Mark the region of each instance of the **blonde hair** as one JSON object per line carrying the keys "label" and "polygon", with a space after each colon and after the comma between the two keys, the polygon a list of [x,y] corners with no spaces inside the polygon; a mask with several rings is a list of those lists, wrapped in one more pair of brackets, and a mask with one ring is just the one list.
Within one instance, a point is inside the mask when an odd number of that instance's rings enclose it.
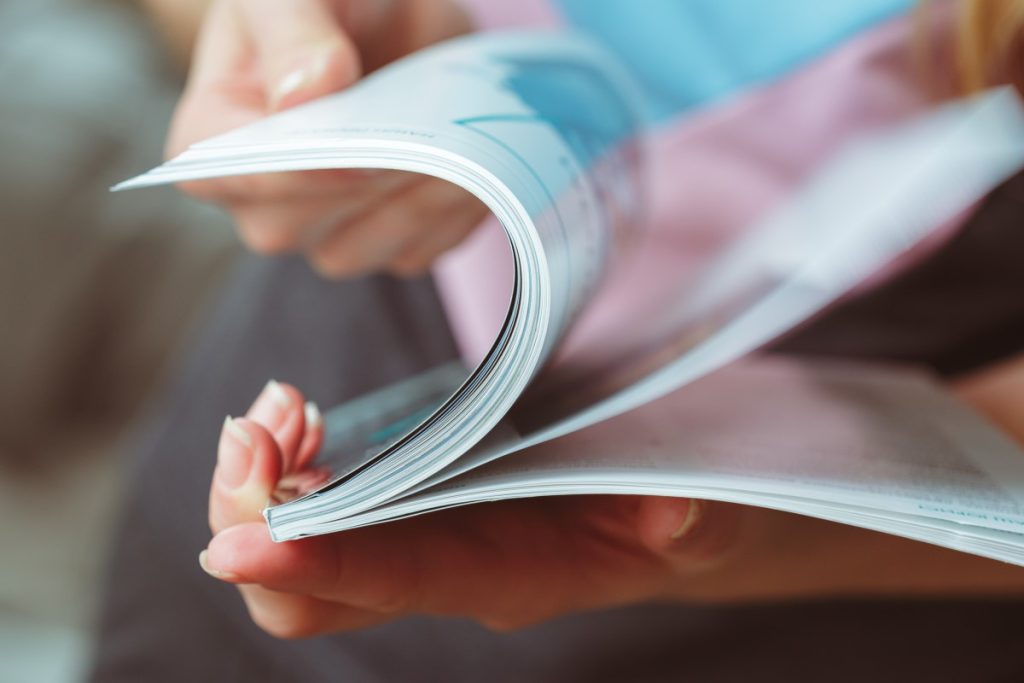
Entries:
{"label": "blonde hair", "polygon": [[957,63],[959,80],[968,91],[975,91],[996,83],[1011,82],[1024,94],[1024,0],[962,0],[957,35]]}

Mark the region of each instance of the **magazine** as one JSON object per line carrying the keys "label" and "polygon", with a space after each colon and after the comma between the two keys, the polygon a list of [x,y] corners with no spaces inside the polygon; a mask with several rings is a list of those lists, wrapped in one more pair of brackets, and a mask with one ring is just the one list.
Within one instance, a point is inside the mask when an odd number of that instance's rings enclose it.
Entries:
{"label": "magazine", "polygon": [[418,53],[369,75],[353,87],[204,142],[116,190],[253,173],[352,168],[426,174],[457,184],[486,204],[506,232],[515,270],[505,320],[488,354],[472,367],[453,362],[326,412],[327,441],[316,466],[330,469],[329,483],[265,510],[271,535],[281,541],[373,524],[454,506],[517,497],[597,493],[690,496],[780,509],[892,533],[1024,565],[1024,455],[1014,443],[945,392],[927,373],[911,368],[773,359],[755,354],[770,341],[799,326],[936,234],[1024,164],[1024,114],[1013,91],[1002,88],[938,106],[926,114],[853,140],[788,201],[726,250],[683,291],[645,293],[619,315],[586,325],[588,312],[619,286],[644,219],[644,129],[633,106],[638,91],[627,70],[587,38],[564,32],[514,32],[463,37]]}

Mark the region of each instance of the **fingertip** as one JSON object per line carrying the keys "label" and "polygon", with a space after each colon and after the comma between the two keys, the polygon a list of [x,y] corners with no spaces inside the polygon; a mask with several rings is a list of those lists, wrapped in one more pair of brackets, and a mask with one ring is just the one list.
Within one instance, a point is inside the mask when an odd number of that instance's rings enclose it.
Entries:
{"label": "fingertip", "polygon": [[697,526],[701,519],[703,512],[703,503],[698,500],[692,499],[687,501],[687,505],[684,513],[681,519],[674,519],[673,523],[678,522],[669,535],[669,540],[674,543],[686,538]]}
{"label": "fingertip", "polygon": [[226,418],[218,449],[218,461],[214,472],[210,495],[209,521],[212,529],[216,532],[238,523],[262,519],[262,510],[275,489],[283,471],[283,457],[275,439],[266,429],[254,421],[244,418]]}
{"label": "fingertip", "polygon": [[247,418],[233,418],[232,423],[243,430],[252,438],[252,466],[247,478],[241,487],[254,489],[261,493],[272,491],[284,469],[284,462],[278,443],[273,434],[259,423]]}
{"label": "fingertip", "polygon": [[292,469],[295,472],[300,472],[304,469],[314,460],[323,444],[325,433],[325,428],[322,413],[317,403],[311,401],[306,403],[304,407],[305,425],[305,432],[299,445]]}
{"label": "fingertip", "polygon": [[302,391],[292,384],[271,380],[268,384],[276,395],[275,400],[281,401],[281,405],[285,406],[287,410],[304,410],[306,402],[305,397]]}
{"label": "fingertip", "polygon": [[239,209],[236,213],[236,222],[238,235],[245,248],[257,254],[269,256],[291,252],[297,248],[299,243],[297,236],[289,231],[273,225],[265,225],[260,219],[242,216]]}
{"label": "fingertip", "polygon": [[323,278],[334,280],[352,278],[366,275],[371,271],[360,263],[355,254],[347,250],[328,248],[322,245],[318,245],[307,252],[307,260],[314,271]]}
{"label": "fingertip", "polygon": [[219,580],[231,583],[244,583],[244,578],[233,572],[216,568],[210,564],[208,550],[205,549],[199,553],[198,560],[201,569],[210,576]]}
{"label": "fingertip", "polygon": [[323,420],[321,411],[317,403],[312,401],[307,401],[304,405],[305,425],[307,432],[318,429],[322,429],[323,425]]}
{"label": "fingertip", "polygon": [[336,40],[320,46],[293,60],[275,74],[269,91],[268,106],[274,112],[291,108],[352,85],[361,76],[361,65],[358,53],[348,41]]}
{"label": "fingertip", "polygon": [[272,431],[280,425],[289,412],[297,409],[304,405],[304,396],[298,389],[291,385],[271,379],[265,385],[245,416],[259,423],[266,428]]}
{"label": "fingertip", "polygon": [[249,522],[230,526],[218,532],[211,540],[207,548],[200,553],[200,566],[208,573],[216,578],[233,583],[257,583],[253,570],[259,566],[262,557],[276,546],[270,538],[266,525],[261,522]]}
{"label": "fingertip", "polygon": [[425,257],[418,254],[411,257],[402,257],[392,262],[389,267],[390,273],[396,277],[406,279],[412,279],[422,277],[428,273],[436,255]]}
{"label": "fingertip", "polygon": [[210,570],[233,577],[235,582],[264,584],[303,573],[305,560],[302,543],[274,543],[265,522],[248,522],[229,527],[216,534],[208,545],[205,557],[206,565]]}
{"label": "fingertip", "polygon": [[637,532],[643,544],[653,551],[661,553],[670,549],[693,533],[702,516],[702,503],[696,500],[680,498],[653,496],[646,496],[641,499],[637,514]]}
{"label": "fingertip", "polygon": [[691,569],[699,567],[706,569],[721,564],[738,546],[747,508],[743,506],[703,500],[662,497],[644,497],[638,509],[638,532],[642,543],[657,555],[673,563],[682,562]]}
{"label": "fingertip", "polygon": [[294,471],[299,448],[306,431],[305,424],[306,418],[305,399],[301,391],[291,385],[271,379],[265,386],[247,414],[247,418],[257,423],[270,432],[276,441],[283,459],[283,471]]}

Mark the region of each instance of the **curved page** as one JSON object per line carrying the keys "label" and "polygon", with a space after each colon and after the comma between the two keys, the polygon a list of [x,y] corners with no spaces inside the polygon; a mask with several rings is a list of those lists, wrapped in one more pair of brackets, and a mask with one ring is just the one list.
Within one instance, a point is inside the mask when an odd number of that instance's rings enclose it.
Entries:
{"label": "curved page", "polygon": [[617,232],[636,219],[638,200],[637,157],[632,142],[638,120],[630,107],[632,86],[623,70],[607,54],[579,36],[545,32],[483,35],[455,40],[412,56],[376,72],[348,90],[201,143],[161,167],[114,189],[122,189],[235,175],[319,169],[362,168],[388,169],[432,175],[465,188],[488,206],[507,232],[517,276],[505,325],[489,354],[447,400],[437,401],[439,381],[452,383],[450,372],[405,387],[415,389],[407,406],[392,401],[390,426],[403,425],[395,434],[370,420],[351,422],[373,439],[361,444],[349,439],[344,457],[330,461],[338,476],[321,491],[271,510],[271,516],[307,513],[327,506],[353,513],[383,501],[433,474],[491,433],[551,353],[600,280]]}

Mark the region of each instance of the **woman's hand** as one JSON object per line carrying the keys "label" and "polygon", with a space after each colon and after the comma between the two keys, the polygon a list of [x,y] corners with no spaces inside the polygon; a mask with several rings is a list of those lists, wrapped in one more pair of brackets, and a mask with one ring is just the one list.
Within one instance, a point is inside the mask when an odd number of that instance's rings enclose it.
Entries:
{"label": "woman's hand", "polygon": [[[469,19],[453,2],[402,0],[214,0],[202,27],[188,84],[173,123],[168,144],[169,155],[176,155],[193,143],[352,85],[365,73],[424,46],[470,31]],[[303,251],[317,270],[330,277],[354,276],[381,270],[407,275],[422,273],[439,254],[461,241],[488,212],[470,193],[438,179],[391,171],[336,170],[243,176],[183,184],[188,193],[226,206],[235,217],[242,240],[257,252]]]}
{"label": "woman's hand", "polygon": [[518,628],[563,614],[651,600],[715,601],[720,602],[791,599],[841,595],[902,595],[995,594],[1024,590],[1024,569],[886,535],[764,509],[671,498],[594,496],[523,500],[470,506],[377,526],[280,544],[272,543],[260,511],[277,489],[301,492],[322,482],[324,475],[307,467],[323,438],[323,425],[315,408],[304,407],[302,394],[290,386],[273,383],[266,388],[244,419],[225,422],[210,497],[210,523],[215,536],[199,561],[213,577],[238,585],[254,621],[272,635],[291,638],[361,628],[415,613],[469,617],[495,629]]}

